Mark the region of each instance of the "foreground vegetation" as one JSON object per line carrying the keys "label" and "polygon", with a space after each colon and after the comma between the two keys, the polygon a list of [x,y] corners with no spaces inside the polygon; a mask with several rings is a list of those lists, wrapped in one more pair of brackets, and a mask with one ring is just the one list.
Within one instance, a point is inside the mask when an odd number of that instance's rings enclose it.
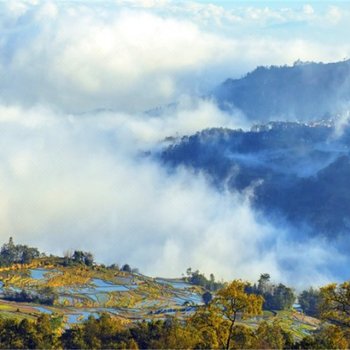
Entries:
{"label": "foreground vegetation", "polygon": [[61,321],[47,315],[40,316],[35,321],[7,319],[0,319],[0,348],[7,348],[82,349],[102,348],[115,349],[159,348],[190,349],[295,349],[345,349],[349,348],[350,332],[346,308],[338,296],[343,295],[344,287],[349,292],[348,285],[338,286],[338,290],[332,290],[328,287],[322,291],[327,299],[323,301],[324,310],[323,315],[329,322],[325,324],[313,334],[296,341],[291,331],[285,328],[281,319],[275,318],[268,321],[263,320],[255,327],[244,324],[244,320],[253,315],[261,314],[263,300],[261,296],[246,293],[244,289],[245,283],[236,280],[221,289],[211,303],[199,307],[193,315],[183,320],[173,317],[167,317],[162,320],[152,320],[137,322],[131,322],[122,318],[104,313],[97,319],[91,316],[84,322],[67,329],[61,327]]}
{"label": "foreground vegetation", "polygon": [[[255,285],[238,279],[228,283],[215,281],[213,274],[208,279],[198,271],[187,270],[186,275],[180,280],[153,279],[140,274],[126,264],[120,268],[114,265],[108,267],[94,263],[92,253],[77,251],[64,257],[47,257],[35,248],[17,245],[11,239],[0,250],[0,279],[1,283],[0,308],[0,348],[15,349],[37,348],[50,349],[62,348],[71,349],[109,348],[114,349],[136,348],[237,349],[345,349],[350,347],[350,283],[332,284],[319,289],[310,289],[296,295],[294,290],[282,284],[272,284],[269,274],[262,274]],[[300,305],[294,305],[296,297]],[[67,322],[74,315],[73,321]]]}

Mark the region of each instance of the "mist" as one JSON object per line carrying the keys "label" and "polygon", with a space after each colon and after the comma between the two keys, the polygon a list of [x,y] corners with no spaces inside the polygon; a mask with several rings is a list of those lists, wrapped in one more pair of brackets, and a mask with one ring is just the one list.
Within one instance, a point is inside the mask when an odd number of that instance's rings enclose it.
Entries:
{"label": "mist", "polygon": [[[189,125],[182,129],[181,113],[192,119],[199,117],[200,122],[193,125],[193,130],[227,123],[225,116],[207,101],[192,110],[184,110],[152,123],[140,115],[135,128],[135,117],[113,112],[103,112],[81,116],[59,114],[43,108],[23,109],[19,107],[1,107],[0,181],[2,194],[0,224],[4,242],[10,234],[19,242],[34,245],[47,252],[61,255],[64,251],[78,249],[93,251],[97,261],[105,263],[128,263],[149,275],[179,276],[190,266],[208,274],[213,273],[219,278],[230,279],[235,277],[256,280],[261,272],[268,271],[275,278],[286,282],[297,277],[299,284],[312,283],[322,284],[332,278],[329,261],[332,252],[325,242],[312,240],[303,242],[301,250],[300,244],[290,239],[289,229],[274,226],[250,206],[250,193],[239,194],[231,191],[217,192],[209,183],[203,174],[195,174],[189,170],[181,169],[170,173],[150,157],[140,153],[156,141],[163,137],[169,125],[176,125],[179,133],[190,132]],[[335,264],[343,260],[342,256],[338,254]],[[291,263],[297,260],[298,264],[292,268]],[[309,251],[308,255],[300,254],[300,251]],[[212,117],[205,117],[205,111]]]}
{"label": "mist", "polygon": [[[92,251],[97,261],[104,263],[128,263],[148,275],[179,276],[189,267],[226,279],[239,278],[256,280],[262,272],[269,272],[274,279],[299,286],[325,283],[335,279],[334,269],[345,260],[322,240],[305,239],[301,244],[290,239],[294,228],[272,223],[250,205],[254,190],[241,193],[227,190],[219,192],[211,186],[205,175],[183,168],[171,172],[147,154],[161,148],[165,138],[189,135],[210,127],[249,128],[250,124],[242,113],[226,114],[211,101],[197,98],[230,76],[239,76],[258,65],[291,63],[297,59],[335,60],[350,52],[349,47],[341,42],[330,49],[311,36],[287,41],[277,35],[262,36],[260,31],[248,37],[239,28],[254,27],[254,20],[246,14],[235,17],[232,13],[207,5],[193,3],[182,8],[174,2],[149,2],[142,5],[131,2],[120,2],[18,1],[0,3],[0,92],[0,233],[4,243],[12,235],[17,242],[36,246],[47,253],[60,254],[67,250],[79,249]],[[177,108],[163,108],[159,114],[145,111],[177,102]],[[198,6],[202,9],[194,21],[189,18],[198,11]]]}

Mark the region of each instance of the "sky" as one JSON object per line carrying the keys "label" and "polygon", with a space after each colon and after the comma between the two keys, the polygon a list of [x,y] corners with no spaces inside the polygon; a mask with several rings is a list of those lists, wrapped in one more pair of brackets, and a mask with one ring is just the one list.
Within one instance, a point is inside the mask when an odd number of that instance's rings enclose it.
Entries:
{"label": "sky", "polygon": [[[240,77],[257,66],[293,64],[296,60],[332,62],[350,57],[349,26],[350,7],[347,2],[231,2],[200,2],[160,0],[70,1],[16,0],[0,2],[0,232],[4,243],[11,234],[16,241],[34,245],[50,253],[61,254],[66,250],[82,249],[92,251],[98,261],[109,263],[128,263],[149,275],[178,276],[190,266],[226,279],[234,278],[257,279],[260,273],[269,272],[274,278],[286,281],[299,279],[300,283],[323,283],[334,278],[325,267],[334,252],[321,240],[293,247],[288,239],[288,231],[269,222],[250,206],[250,194],[218,193],[206,181],[204,176],[181,168],[172,174],[143,153],[161,148],[167,136],[187,135],[209,127],[250,128],[243,114],[229,115],[219,110],[213,102],[200,99],[228,77]],[[179,107],[156,116],[144,112],[178,101]],[[299,259],[303,272],[298,269],[286,269],[285,259]],[[337,256],[337,264],[344,258]]]}
{"label": "sky", "polygon": [[[87,111],[100,108],[116,108],[128,111],[138,112],[172,102],[182,95],[204,94],[229,77],[240,77],[259,65],[292,64],[297,60],[330,62],[350,58],[349,27],[350,6],[348,2],[320,6],[318,2],[307,2],[288,5],[284,2],[259,2],[259,6],[246,2],[240,5],[231,2],[223,7],[218,4],[160,0],[72,1],[5,1],[1,2],[1,73],[3,78],[0,87],[5,102],[15,101],[28,106],[38,103],[50,105],[71,112]],[[152,88],[145,88],[152,80]],[[132,99],[137,95],[137,103]]]}

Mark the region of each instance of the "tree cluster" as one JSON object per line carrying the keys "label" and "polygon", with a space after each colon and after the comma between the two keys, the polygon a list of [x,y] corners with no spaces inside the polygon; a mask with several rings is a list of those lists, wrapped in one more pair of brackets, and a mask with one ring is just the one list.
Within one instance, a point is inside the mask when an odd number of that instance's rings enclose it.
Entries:
{"label": "tree cluster", "polygon": [[264,299],[263,310],[286,310],[290,309],[293,305],[296,299],[296,297],[292,289],[280,283],[276,285],[271,283],[269,274],[266,273],[261,275],[257,285],[249,286],[246,288],[246,292],[261,295]]}
{"label": "tree cluster", "polygon": [[33,322],[26,319],[20,321],[16,319],[0,319],[0,349],[56,349],[60,347],[62,343],[58,335],[54,320],[47,315],[43,314]]}
{"label": "tree cluster", "polygon": [[[143,321],[130,325],[126,324],[125,321],[107,314],[103,314],[97,319],[91,316],[81,324],[59,332],[56,324],[62,320],[51,318],[47,315],[41,315],[36,321],[9,319],[0,319],[0,348],[5,349],[223,349],[227,348],[228,329],[224,319],[207,310],[200,310],[200,312],[186,321],[181,322],[175,318],[168,318],[164,320]],[[230,335],[229,349],[347,349],[349,345],[349,338],[341,328],[333,325],[329,326],[312,336],[307,336],[298,342],[294,341],[292,335],[277,322],[270,323],[263,321],[254,329],[240,324],[235,326]]]}
{"label": "tree cluster", "polygon": [[186,272],[187,276],[188,277],[185,277],[186,281],[192,284],[196,285],[201,286],[210,291],[215,291],[223,287],[223,283],[215,281],[215,277],[214,274],[210,274],[210,275],[209,279],[206,278],[204,274],[200,273],[198,270],[194,271],[193,272],[191,268],[188,268]]}
{"label": "tree cluster", "polygon": [[320,291],[316,289],[312,288],[307,289],[309,290],[304,290],[303,292],[299,294],[298,299],[300,305],[304,313],[310,316],[315,317],[319,317],[320,313],[321,295]]}
{"label": "tree cluster", "polygon": [[23,290],[19,291],[10,289],[5,289],[3,293],[3,299],[11,301],[21,302],[36,303],[46,305],[53,305],[58,296],[54,289],[50,287],[44,287],[34,291]]}
{"label": "tree cluster", "polygon": [[37,248],[29,247],[26,245],[22,245],[14,244],[12,237],[10,237],[9,242],[4,244],[1,248],[0,253],[0,267],[9,266],[17,263],[24,264],[29,264],[34,259],[39,257],[40,253]]}
{"label": "tree cluster", "polygon": [[92,253],[90,252],[86,252],[78,250],[75,250],[73,254],[68,254],[70,253],[65,254],[63,265],[68,266],[76,264],[82,264],[88,266],[93,266],[94,262],[94,258]]}
{"label": "tree cluster", "polygon": [[321,299],[319,308],[320,308],[322,317],[332,323],[336,325],[350,330],[350,281],[348,281],[338,285],[334,283],[321,288]]}
{"label": "tree cluster", "polygon": [[0,319],[0,348],[23,349],[143,349],[321,349],[347,349],[350,345],[350,325],[349,321],[350,289],[349,283],[338,285],[333,284],[320,289],[322,303],[321,308],[321,317],[328,321],[326,325],[314,334],[307,335],[299,341],[295,341],[292,335],[282,324],[275,320],[259,322],[256,328],[249,327],[240,322],[246,318],[262,314],[263,296],[245,292],[248,284],[239,280],[235,280],[218,291],[213,299],[208,304],[198,308],[194,314],[186,319],[178,319],[174,317],[169,317],[164,320],[155,320],[132,323],[120,318],[106,314],[101,314],[97,320],[92,315],[80,325],[76,325],[69,329],[62,329],[62,319],[54,315],[42,315],[36,321],[5,319]]}

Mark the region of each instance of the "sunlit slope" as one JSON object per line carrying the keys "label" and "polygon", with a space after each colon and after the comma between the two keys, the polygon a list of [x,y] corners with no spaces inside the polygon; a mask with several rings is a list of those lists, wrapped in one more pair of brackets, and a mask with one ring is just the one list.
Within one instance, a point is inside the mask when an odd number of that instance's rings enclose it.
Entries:
{"label": "sunlit slope", "polygon": [[163,318],[167,315],[173,315],[178,314],[182,317],[194,312],[197,305],[203,304],[202,297],[203,289],[181,280],[176,280],[147,277],[137,273],[125,272],[116,269],[99,266],[88,267],[84,266],[75,266],[65,267],[46,261],[49,265],[45,265],[41,260],[41,264],[35,262],[30,266],[25,267],[18,265],[0,270],[1,290],[0,308],[3,317],[34,317],[41,312],[60,317],[68,324],[82,321],[90,315],[97,317],[100,313],[105,312],[132,320],[137,320],[155,318]]}
{"label": "sunlit slope", "polygon": [[[107,268],[103,266],[60,266],[62,258],[38,259],[28,265],[14,265],[0,270],[1,287],[0,304],[0,316],[4,318],[27,319],[34,320],[44,313],[49,315],[51,321],[57,329],[70,327],[74,324],[81,323],[90,316],[99,318],[103,312],[122,319],[127,323],[145,320],[154,320],[175,317],[181,319],[191,317],[197,309],[204,305],[202,297],[204,289],[189,283],[183,279],[174,279],[152,278],[136,273],[121,271],[116,268]],[[320,325],[320,321],[302,314],[293,308],[288,311],[264,311],[263,315],[242,320],[238,320],[238,324],[243,324],[254,329],[263,321],[272,322],[278,322],[291,332],[296,341],[318,329]],[[39,296],[31,301],[10,300],[12,295],[14,300],[30,296]]]}

